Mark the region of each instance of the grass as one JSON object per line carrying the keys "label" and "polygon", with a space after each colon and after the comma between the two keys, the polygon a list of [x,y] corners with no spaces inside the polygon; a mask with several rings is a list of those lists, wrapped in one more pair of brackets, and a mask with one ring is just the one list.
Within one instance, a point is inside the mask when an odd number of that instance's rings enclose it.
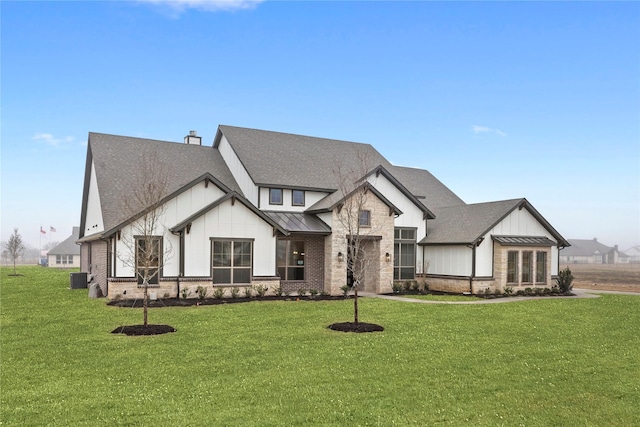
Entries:
{"label": "grass", "polygon": [[640,297],[606,295],[597,299],[548,299],[488,305],[447,305],[415,304],[367,298],[360,299],[361,320],[381,324],[386,331],[373,334],[347,334],[327,330],[329,323],[351,320],[352,302],[261,302],[216,306],[150,309],[150,322],[174,325],[178,332],[154,337],[131,337],[109,334],[118,325],[142,323],[142,310],[105,306],[105,300],[87,299],[87,290],[69,290],[68,271],[21,266],[22,277],[8,277],[9,269],[0,269],[1,378],[0,419],[2,425],[92,426],[97,425],[384,425],[564,425],[640,425],[640,334]]}

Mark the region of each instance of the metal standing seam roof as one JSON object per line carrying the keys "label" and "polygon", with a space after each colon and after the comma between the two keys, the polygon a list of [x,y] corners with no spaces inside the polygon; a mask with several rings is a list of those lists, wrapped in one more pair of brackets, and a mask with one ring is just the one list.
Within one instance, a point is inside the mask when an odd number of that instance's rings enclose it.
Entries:
{"label": "metal standing seam roof", "polygon": [[555,246],[557,243],[550,239],[545,236],[499,236],[495,235],[491,238],[499,243],[512,246]]}
{"label": "metal standing seam roof", "polygon": [[291,233],[323,234],[326,235],[331,234],[331,228],[324,222],[314,215],[296,212],[287,212],[265,211],[263,212],[282,228]]}

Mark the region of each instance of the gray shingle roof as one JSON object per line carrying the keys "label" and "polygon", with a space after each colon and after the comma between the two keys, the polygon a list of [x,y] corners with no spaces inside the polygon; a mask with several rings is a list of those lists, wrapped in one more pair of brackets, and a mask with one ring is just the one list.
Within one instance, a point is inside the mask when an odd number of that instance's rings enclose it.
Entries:
{"label": "gray shingle roof", "polygon": [[[242,194],[240,189],[219,152],[211,147],[113,135],[97,133],[90,133],[88,147],[90,158],[94,161],[105,230],[109,230],[127,219],[122,211],[122,194],[126,194],[128,189],[134,185],[139,174],[139,162],[143,157],[155,154],[159,162],[169,165],[169,193],[176,191],[206,173],[210,173],[230,189]],[[83,200],[83,219],[86,207]],[[89,184],[85,178],[85,187]]]}
{"label": "gray shingle roof", "polygon": [[568,239],[571,246],[562,250],[560,254],[563,256],[591,256],[598,253],[600,254],[604,254],[608,253],[614,249],[597,241],[596,239]]}
{"label": "gray shingle roof", "polygon": [[427,170],[397,166],[392,166],[389,172],[409,190],[414,196],[418,197],[423,204],[430,209],[442,207],[463,205],[466,203]]}
{"label": "gray shingle roof", "polygon": [[433,209],[437,219],[427,221],[427,236],[419,243],[426,244],[469,244],[475,241],[484,234],[512,210],[525,200],[523,198],[504,201],[444,207]]}
{"label": "gray shingle roof", "polygon": [[72,230],[72,235],[50,250],[48,251],[48,255],[80,255],[80,246],[76,244],[77,239],[78,241],[80,227],[76,227],[74,226]]}
{"label": "gray shingle roof", "polygon": [[361,168],[362,160],[366,160],[367,165],[363,173],[379,165],[390,168],[390,164],[372,145],[359,143],[276,132],[220,125],[215,147],[219,144],[220,132],[225,136],[255,183],[262,186],[276,186],[315,189],[336,190],[340,187],[338,177],[333,173],[337,165],[353,165],[356,170]]}
{"label": "gray shingle roof", "polygon": [[438,208],[434,209],[436,219],[427,221],[427,236],[419,243],[428,245],[451,244],[469,244],[474,243],[514,210],[519,207],[526,208],[557,241],[559,246],[568,246],[569,244],[525,198],[500,201]]}

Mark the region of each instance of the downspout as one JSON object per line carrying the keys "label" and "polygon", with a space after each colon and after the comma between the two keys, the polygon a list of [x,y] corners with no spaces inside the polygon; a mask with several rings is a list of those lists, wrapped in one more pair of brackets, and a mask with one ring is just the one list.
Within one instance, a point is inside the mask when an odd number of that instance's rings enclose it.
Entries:
{"label": "downspout", "polygon": [[473,287],[472,289],[473,278],[475,277],[476,251],[476,244],[475,242],[471,244],[467,244],[466,247],[472,249],[472,269],[471,274],[469,277],[469,294],[473,295]]}

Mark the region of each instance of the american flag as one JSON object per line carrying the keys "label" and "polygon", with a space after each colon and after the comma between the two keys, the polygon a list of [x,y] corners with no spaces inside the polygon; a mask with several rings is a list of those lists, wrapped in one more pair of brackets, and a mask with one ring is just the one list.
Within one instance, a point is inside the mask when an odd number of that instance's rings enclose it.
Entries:
{"label": "american flag", "polygon": [[41,226],[40,231],[42,234],[46,234],[46,232]]}
{"label": "american flag", "polygon": [[50,231],[52,232],[56,232],[56,229],[54,227],[50,226]]}

